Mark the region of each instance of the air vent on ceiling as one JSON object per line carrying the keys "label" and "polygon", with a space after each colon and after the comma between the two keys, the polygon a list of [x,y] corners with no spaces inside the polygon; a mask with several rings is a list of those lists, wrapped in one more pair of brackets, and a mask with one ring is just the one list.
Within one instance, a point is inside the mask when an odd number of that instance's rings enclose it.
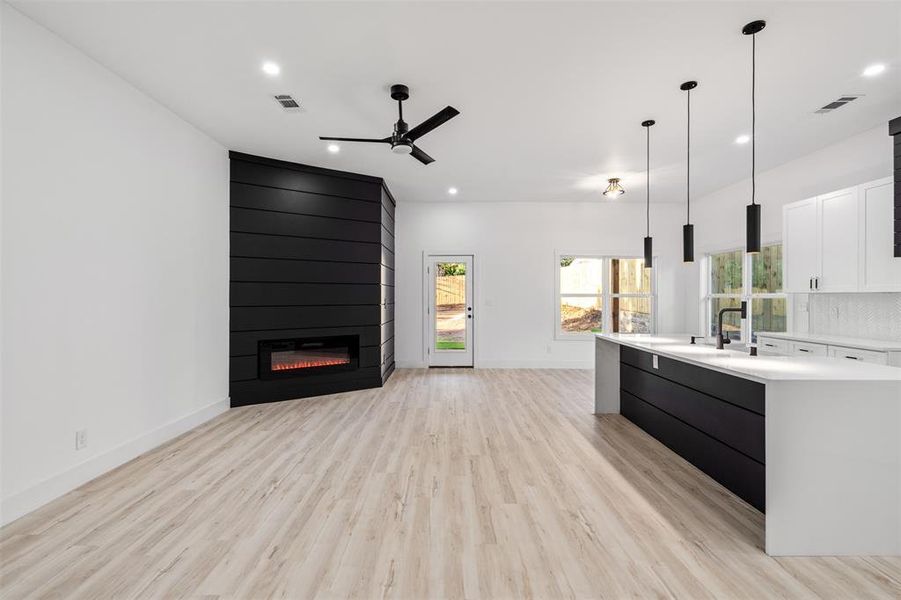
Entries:
{"label": "air vent on ceiling", "polygon": [[817,114],[823,114],[828,113],[849,103],[861,97],[863,95],[858,94],[856,95],[845,95],[823,106],[814,112]]}
{"label": "air vent on ceiling", "polygon": [[301,109],[300,105],[291,95],[285,94],[278,95],[273,96],[279,104],[288,112],[296,112]]}

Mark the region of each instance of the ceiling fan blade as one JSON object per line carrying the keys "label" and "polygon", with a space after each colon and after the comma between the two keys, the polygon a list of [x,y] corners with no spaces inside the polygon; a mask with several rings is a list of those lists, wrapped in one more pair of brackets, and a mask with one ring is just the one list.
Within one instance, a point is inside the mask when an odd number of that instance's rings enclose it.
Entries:
{"label": "ceiling fan blade", "polygon": [[392,139],[388,138],[377,139],[365,138],[352,138],[334,137],[330,137],[320,136],[318,139],[328,141],[335,141],[358,142],[381,143],[390,143]]}
{"label": "ceiling fan blade", "polygon": [[431,164],[435,160],[415,145],[412,148],[411,156],[418,160],[422,163],[426,165]]}
{"label": "ceiling fan blade", "polygon": [[410,140],[413,141],[423,136],[452,118],[460,114],[458,110],[450,106],[448,106],[410,130],[405,137]]}

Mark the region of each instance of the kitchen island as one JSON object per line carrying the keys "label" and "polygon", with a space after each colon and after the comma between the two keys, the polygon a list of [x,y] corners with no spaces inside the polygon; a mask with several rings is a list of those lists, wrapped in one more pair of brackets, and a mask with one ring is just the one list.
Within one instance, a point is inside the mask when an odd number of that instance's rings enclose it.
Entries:
{"label": "kitchen island", "polygon": [[732,350],[717,350],[711,345],[690,344],[690,334],[596,334],[595,412],[622,414],[745,501],[766,513],[766,553],[773,555],[901,555],[901,369],[823,357],[753,356]]}

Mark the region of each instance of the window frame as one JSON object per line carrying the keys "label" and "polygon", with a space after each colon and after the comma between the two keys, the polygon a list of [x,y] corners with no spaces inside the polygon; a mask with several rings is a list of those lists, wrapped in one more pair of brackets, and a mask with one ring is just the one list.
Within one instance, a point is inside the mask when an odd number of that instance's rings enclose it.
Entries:
{"label": "window frame", "polygon": [[[704,254],[704,277],[702,277],[702,290],[704,325],[705,337],[712,337],[716,335],[713,325],[715,317],[713,313],[713,300],[721,298],[730,299],[736,299],[747,302],[748,310],[748,317],[741,322],[740,337],[737,341],[741,343],[750,344],[753,330],[753,299],[784,299],[786,303],[786,329],[790,331],[789,314],[789,296],[784,290],[784,246],[782,240],[775,240],[761,244],[761,249],[770,246],[783,246],[781,257],[783,264],[783,279],[781,292],[773,292],[757,293],[753,292],[753,259],[755,255],[747,252],[741,247],[733,247],[709,251]],[[740,294],[712,293],[712,256],[721,254],[732,253],[740,250],[742,254],[742,287]]]}
{"label": "window frame", "polygon": [[649,298],[651,305],[650,316],[651,320],[650,327],[651,333],[656,333],[657,321],[657,259],[654,257],[654,267],[650,275],[650,292],[645,294],[639,293],[611,293],[612,283],[612,260],[617,259],[630,260],[634,259],[643,260],[640,256],[601,254],[555,251],[554,314],[554,339],[560,341],[580,341],[591,340],[597,332],[593,331],[583,332],[571,332],[563,331],[561,327],[561,298],[566,297],[585,297],[596,298],[597,294],[577,293],[564,293],[560,291],[561,281],[561,269],[560,262],[563,257],[572,257],[576,259],[591,259],[602,260],[602,324],[600,332],[605,333],[611,332],[613,323],[612,306],[612,298]]}

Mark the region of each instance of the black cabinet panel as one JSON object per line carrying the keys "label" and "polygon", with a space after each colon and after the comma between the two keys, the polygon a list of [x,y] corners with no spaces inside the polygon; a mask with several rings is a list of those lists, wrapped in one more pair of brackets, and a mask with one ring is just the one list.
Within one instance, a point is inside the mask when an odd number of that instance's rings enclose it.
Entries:
{"label": "black cabinet panel", "polygon": [[381,304],[394,304],[395,300],[395,289],[393,285],[381,284]]}
{"label": "black cabinet panel", "polygon": [[[232,405],[236,406],[379,386],[393,369],[393,350],[386,364],[385,342],[393,337],[393,323],[384,326],[383,320],[394,317],[393,291],[394,267],[393,237],[396,206],[382,179],[231,152],[231,199],[230,372]],[[271,380],[258,379],[257,351],[260,341],[336,335],[360,335],[360,369]]]}
{"label": "black cabinet panel", "polygon": [[382,227],[381,232],[381,242],[383,246],[394,252],[394,237],[392,233],[386,229],[387,228]]}
{"label": "black cabinet panel", "polygon": [[765,424],[763,416],[684,386],[622,363],[621,368],[621,386],[623,390],[647,402],[761,463],[765,463]]}
{"label": "black cabinet panel", "polygon": [[381,323],[379,306],[374,304],[367,306],[320,306],[298,307],[232,307],[230,311],[230,325],[232,331],[291,329],[309,327],[332,327],[377,325]]}
{"label": "black cabinet panel", "polygon": [[377,284],[275,283],[249,282],[234,282],[230,284],[231,303],[232,307],[262,306],[304,306],[376,304],[380,302],[382,285]]}
{"label": "black cabinet panel", "polygon": [[376,254],[382,246],[371,242],[358,242],[264,235],[250,233],[232,232],[230,238],[232,257],[291,259],[309,260],[314,259],[341,262],[381,262]]}
{"label": "black cabinet panel", "polygon": [[381,186],[377,183],[371,183],[348,177],[337,177],[298,171],[292,169],[276,167],[238,160],[231,160],[231,181],[260,186],[347,197],[381,203]]}
{"label": "black cabinet panel", "polygon": [[765,511],[765,466],[679,420],[654,406],[626,392],[621,393],[621,411],[624,416],[728,489],[760,511]]}
{"label": "black cabinet panel", "polygon": [[621,345],[621,361],[626,364],[667,379],[763,415],[765,411],[764,394],[764,385],[760,383],[689,364],[662,356],[658,356],[658,369],[654,369],[652,363],[653,357],[651,353]]}
{"label": "black cabinet panel", "polygon": [[329,381],[314,380],[315,376],[292,379],[276,380],[259,380],[235,382],[230,383],[231,403],[234,407],[270,402],[296,399],[377,387],[383,384],[380,366],[341,373],[340,379],[335,379],[332,374]]}
{"label": "black cabinet panel", "polygon": [[251,185],[232,182],[231,187],[231,206],[252,209],[354,220],[380,223],[384,208],[377,203],[340,197]]}
{"label": "black cabinet panel", "polygon": [[395,264],[395,256],[393,252],[382,245],[381,250],[381,264],[390,268],[394,270]]}
{"label": "black cabinet panel", "polygon": [[378,347],[381,342],[381,327],[377,325],[371,326],[341,327],[289,329],[285,329],[274,332],[269,330],[264,330],[237,332],[232,332],[230,338],[230,356],[243,356],[256,355],[259,341],[277,339],[291,339],[305,337],[316,337],[354,335],[360,335],[360,347]]}
{"label": "black cabinet panel", "polygon": [[305,283],[323,283],[378,284],[381,279],[381,267],[376,264],[324,262],[287,260],[231,258],[231,281],[236,282],[282,282]]}
{"label": "black cabinet panel", "polygon": [[232,207],[230,214],[232,231],[263,234],[365,242],[381,242],[384,229],[379,223],[343,220],[334,218],[271,212],[267,211]]}
{"label": "black cabinet panel", "polygon": [[388,304],[382,306],[381,311],[381,323],[394,322],[394,304]]}

